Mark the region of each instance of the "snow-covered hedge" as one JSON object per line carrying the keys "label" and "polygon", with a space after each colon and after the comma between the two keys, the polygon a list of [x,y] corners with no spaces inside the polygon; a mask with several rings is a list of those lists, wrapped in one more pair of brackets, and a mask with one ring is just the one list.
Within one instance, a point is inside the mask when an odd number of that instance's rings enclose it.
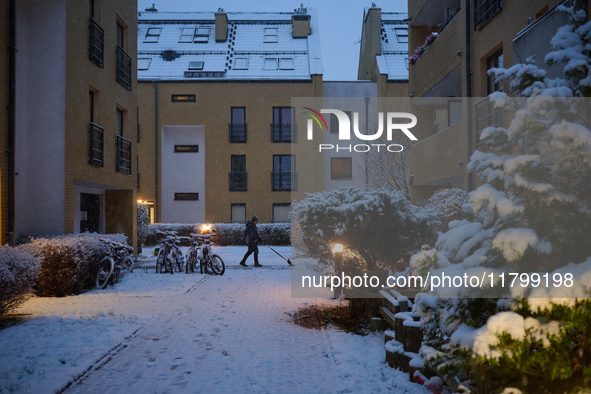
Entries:
{"label": "snow-covered hedge", "polygon": [[38,271],[40,259],[35,257],[25,247],[21,247],[0,246],[0,317],[16,307],[25,300],[35,282]]}
{"label": "snow-covered hedge", "polygon": [[114,241],[127,244],[127,237],[122,234],[106,234],[84,233],[82,234],[66,235],[50,238],[39,238],[33,239],[26,246],[41,258],[41,266],[37,281],[38,293],[43,296],[63,296],[77,294],[95,286],[95,282],[99,264],[102,258],[108,254],[108,247],[99,238],[108,238]]}
{"label": "snow-covered hedge", "polygon": [[[164,237],[166,232],[171,231],[176,232],[178,236],[185,237],[189,237],[192,233],[197,234],[201,233],[202,224],[178,224],[157,223],[149,225],[148,231],[148,235],[145,242],[148,245],[155,245]],[[216,246],[244,245],[243,238],[244,238],[245,224],[233,223],[215,223],[210,225],[216,236],[212,239]],[[264,243],[268,245],[285,246],[290,245],[291,232],[289,223],[258,223],[257,228],[260,236]],[[188,245],[188,239],[182,240],[183,244]]]}
{"label": "snow-covered hedge", "polygon": [[[427,365],[452,379],[456,376],[475,381],[479,392],[582,392],[591,382],[591,186],[591,124],[589,120],[591,88],[591,24],[583,11],[559,7],[573,16],[574,22],[560,28],[551,42],[552,51],[546,57],[547,63],[564,64],[564,78],[551,79],[529,59],[525,64],[517,64],[508,69],[494,69],[498,80],[508,80],[516,99],[510,99],[504,93],[496,93],[490,98],[495,107],[510,114],[510,123],[486,128],[480,136],[489,144],[486,151],[475,151],[467,168],[486,182],[470,194],[475,219],[450,222],[450,230],[440,236],[435,249],[413,256],[412,263],[417,273],[453,276],[480,276],[495,273],[494,298],[487,298],[482,294],[490,284],[474,289],[464,286],[437,290],[415,298],[415,312],[420,313],[426,341],[420,351]],[[519,274],[517,281],[502,283],[499,274],[509,278]]]}
{"label": "snow-covered hedge", "polygon": [[137,241],[139,246],[144,243],[148,234],[148,228],[150,219],[147,206],[141,204],[137,204]]}
{"label": "snow-covered hedge", "polygon": [[348,251],[353,252],[347,260],[351,261],[357,256],[360,268],[375,269],[390,266],[399,260],[405,253],[420,249],[421,245],[434,237],[436,228],[440,223],[434,210],[413,206],[402,191],[376,190],[368,190],[357,187],[345,187],[331,191],[308,194],[306,198],[292,206],[292,216],[301,228],[301,240],[307,249],[307,253],[323,262],[328,262],[332,259],[331,250],[333,244],[342,243]]}
{"label": "snow-covered hedge", "polygon": [[442,222],[441,231],[447,231],[450,222],[456,220],[462,220],[466,219],[471,220],[473,217],[473,213],[470,207],[466,205],[469,203],[469,194],[462,189],[456,188],[450,188],[439,192],[430,197],[425,203],[424,207],[427,208],[432,209],[440,213],[440,219]]}

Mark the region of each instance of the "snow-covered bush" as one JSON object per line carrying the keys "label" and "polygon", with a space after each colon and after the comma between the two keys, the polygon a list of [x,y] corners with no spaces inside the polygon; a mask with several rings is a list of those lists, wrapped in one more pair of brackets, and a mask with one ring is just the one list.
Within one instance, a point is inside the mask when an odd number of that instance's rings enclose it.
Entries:
{"label": "snow-covered bush", "polygon": [[465,190],[457,188],[449,188],[434,194],[426,202],[424,206],[426,208],[432,209],[440,213],[440,219],[442,222],[441,231],[447,231],[449,222],[456,220],[473,219],[473,214],[471,208],[466,206],[469,201],[469,194]]}
{"label": "snow-covered bush", "polygon": [[[505,94],[497,93],[491,97],[497,108],[514,112],[509,127],[491,127],[483,131],[482,138],[488,140],[488,150],[473,153],[468,168],[487,182],[469,195],[475,215],[474,220],[451,221],[449,230],[438,238],[436,249],[413,256],[412,263],[422,273],[454,275],[473,275],[518,273],[543,275],[548,272],[549,284],[519,281],[511,287],[507,280],[502,288],[499,279],[494,284],[500,291],[495,298],[476,297],[483,294],[465,287],[441,290],[416,297],[415,307],[426,333],[426,341],[421,350],[426,363],[443,375],[466,375],[480,384],[479,392],[498,392],[511,388],[534,392],[574,392],[591,384],[591,303],[588,298],[591,285],[591,138],[588,97],[591,92],[590,55],[591,22],[587,21],[585,13],[562,7],[573,16],[573,23],[560,28],[551,42],[552,52],[545,57],[548,63],[564,63],[564,79],[551,79],[529,59],[527,63],[495,71],[499,80],[508,79],[514,94],[523,98],[509,100]],[[557,285],[554,274],[563,279],[572,274],[570,282],[563,280]]]}
{"label": "snow-covered bush", "polygon": [[122,234],[108,234],[82,233],[84,234],[65,235],[52,238],[34,238],[27,246],[41,259],[40,271],[37,280],[37,286],[40,296],[63,296],[77,294],[95,286],[95,282],[99,263],[108,253],[108,247],[99,238],[107,238],[120,243],[127,244],[127,237]]}
{"label": "snow-covered bush", "polygon": [[147,206],[141,204],[137,204],[137,241],[139,246],[144,243],[148,234],[148,226],[150,221],[149,214]]}
{"label": "snow-covered bush", "polygon": [[16,307],[25,300],[35,282],[39,266],[39,259],[35,257],[23,247],[0,246],[0,317]]}
{"label": "snow-covered bush", "polygon": [[[188,245],[191,234],[201,234],[203,224],[176,224],[157,223],[149,225],[149,235],[144,243],[151,245],[155,245],[165,236],[166,232],[175,231],[179,237],[186,237],[185,240],[181,240],[181,244]],[[210,228],[217,234],[212,239],[215,244],[219,246],[244,245],[243,237],[244,239],[245,224],[235,223],[213,223]],[[260,236],[265,244],[271,245],[282,246],[290,245],[290,223],[258,223],[257,228]]]}
{"label": "snow-covered bush", "polygon": [[331,191],[308,194],[305,199],[293,205],[292,216],[301,228],[302,239],[311,256],[323,261],[331,260],[331,244],[338,243],[344,244],[345,248],[357,255],[364,268],[375,269],[391,265],[400,259],[407,252],[420,249],[421,245],[434,236],[434,229],[439,223],[436,212],[412,205],[401,191],[363,189],[356,187],[346,187]]}

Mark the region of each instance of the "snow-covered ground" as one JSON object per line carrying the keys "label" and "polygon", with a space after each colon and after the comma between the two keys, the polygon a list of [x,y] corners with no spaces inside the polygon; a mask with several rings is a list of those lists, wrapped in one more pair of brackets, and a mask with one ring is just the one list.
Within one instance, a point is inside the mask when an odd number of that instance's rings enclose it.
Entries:
{"label": "snow-covered ground", "polygon": [[[197,274],[155,274],[152,268],[146,273],[139,268],[112,287],[65,298],[31,298],[17,312],[30,315],[24,323],[0,331],[0,392],[49,393],[64,390],[69,393],[124,392],[128,393],[201,392],[207,393],[352,392],[369,392],[424,393],[426,388],[408,381],[408,374],[389,368],[385,362],[384,334],[373,334],[363,337],[345,333],[333,328],[319,331],[302,328],[291,323],[290,314],[308,304],[331,305],[338,300],[291,298],[290,267],[268,248],[261,248],[260,261],[266,267],[244,269],[238,265],[245,247],[220,247],[215,250],[226,261],[227,271],[222,277]],[[290,257],[290,247],[274,248],[284,256]],[[150,263],[151,257],[140,261]]]}

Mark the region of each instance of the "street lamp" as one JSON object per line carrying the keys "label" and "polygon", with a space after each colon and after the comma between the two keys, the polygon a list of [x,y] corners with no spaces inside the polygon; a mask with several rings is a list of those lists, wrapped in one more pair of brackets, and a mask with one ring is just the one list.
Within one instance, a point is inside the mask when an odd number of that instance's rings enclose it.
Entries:
{"label": "street lamp", "polygon": [[[338,243],[333,246],[332,251],[335,257],[335,274],[339,277],[342,272],[342,265],[344,248],[342,244]],[[333,297],[337,298],[342,295],[342,286],[337,286],[339,287],[335,287]]]}

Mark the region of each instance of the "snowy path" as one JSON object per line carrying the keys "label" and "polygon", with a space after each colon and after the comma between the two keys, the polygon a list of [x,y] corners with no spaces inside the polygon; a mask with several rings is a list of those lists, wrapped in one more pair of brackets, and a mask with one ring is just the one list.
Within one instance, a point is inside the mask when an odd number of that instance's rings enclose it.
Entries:
{"label": "snowy path", "polygon": [[[82,316],[97,316],[100,321],[115,316],[121,320],[120,339],[115,345],[97,339],[95,345],[102,353],[94,353],[83,369],[80,361],[74,370],[56,369],[61,376],[33,373],[31,379],[47,379],[47,384],[40,387],[63,387],[73,381],[65,393],[125,392],[130,393],[220,393],[225,392],[246,393],[317,392],[327,393],[364,392],[426,392],[423,387],[408,382],[408,375],[389,368],[384,362],[383,334],[361,337],[331,329],[319,331],[306,329],[292,324],[288,315],[308,303],[329,304],[336,301],[291,298],[290,269],[280,260],[267,256],[264,261],[270,265],[262,269],[245,269],[230,265],[224,276],[190,275],[181,274],[169,275],[135,272],[105,291],[95,291],[79,296],[60,299],[32,299],[21,310],[36,315],[69,317],[60,327]],[[12,341],[27,341],[18,337],[18,326],[0,332],[0,346],[11,346],[3,341],[7,332],[15,337],[5,339]],[[228,262],[239,261],[234,254],[244,251],[221,248],[219,252]],[[64,358],[66,366],[80,350],[80,341],[73,341],[73,347]],[[32,380],[15,391],[35,392],[41,382]],[[104,335],[101,322],[89,330],[97,337]],[[0,370],[0,392],[4,392],[2,382],[4,365]],[[0,363],[10,361],[0,355]],[[10,357],[18,357],[18,349]],[[12,390],[19,387],[12,381]],[[58,346],[67,347],[68,341]]]}

